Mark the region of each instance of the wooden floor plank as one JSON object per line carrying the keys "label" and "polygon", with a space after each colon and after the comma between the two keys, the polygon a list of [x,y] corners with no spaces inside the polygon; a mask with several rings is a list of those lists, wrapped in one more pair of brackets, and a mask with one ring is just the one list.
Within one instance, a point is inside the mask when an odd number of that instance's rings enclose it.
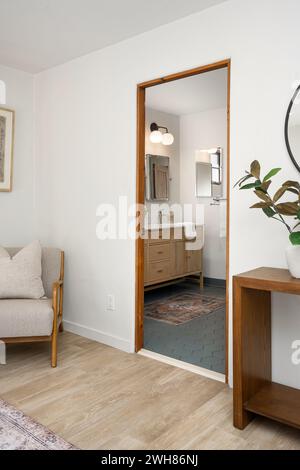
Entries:
{"label": "wooden floor plank", "polygon": [[69,333],[62,333],[59,338],[59,350],[58,367],[52,370],[49,365],[49,344],[9,345],[7,353],[7,366],[0,366],[0,396],[80,448],[85,449],[275,449],[300,449],[300,432],[277,423],[261,418],[256,419],[243,432],[232,427],[232,392],[223,384],[142,356],[122,352],[118,350]]}

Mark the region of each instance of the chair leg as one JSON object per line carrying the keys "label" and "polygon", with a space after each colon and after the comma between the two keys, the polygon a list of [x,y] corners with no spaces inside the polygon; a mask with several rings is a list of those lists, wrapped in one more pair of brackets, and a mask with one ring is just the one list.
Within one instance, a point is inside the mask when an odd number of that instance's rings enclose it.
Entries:
{"label": "chair leg", "polygon": [[63,322],[61,322],[59,326],[59,332],[63,332],[64,331]]}
{"label": "chair leg", "polygon": [[51,346],[51,367],[54,368],[57,366],[57,331],[56,329],[53,333],[52,337]]}

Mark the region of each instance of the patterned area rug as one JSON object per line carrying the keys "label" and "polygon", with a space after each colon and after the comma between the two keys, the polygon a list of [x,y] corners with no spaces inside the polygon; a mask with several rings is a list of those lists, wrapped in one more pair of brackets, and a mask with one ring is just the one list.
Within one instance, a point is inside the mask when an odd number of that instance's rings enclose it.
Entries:
{"label": "patterned area rug", "polygon": [[207,296],[197,292],[193,291],[174,295],[162,300],[156,300],[147,304],[146,302],[144,311],[146,317],[174,325],[179,325],[190,321],[198,317],[209,314],[216,310],[225,306],[225,298]]}
{"label": "patterned area rug", "polygon": [[0,450],[76,450],[76,447],[68,443],[43,426],[10,405],[4,401],[0,399]]}

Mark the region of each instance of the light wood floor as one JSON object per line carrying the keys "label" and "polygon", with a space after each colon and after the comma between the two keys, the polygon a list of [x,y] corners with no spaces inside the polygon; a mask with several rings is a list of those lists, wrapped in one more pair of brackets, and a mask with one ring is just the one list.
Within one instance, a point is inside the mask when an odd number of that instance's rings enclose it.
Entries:
{"label": "light wood floor", "polygon": [[232,427],[232,393],[225,385],[138,355],[128,354],[69,333],[62,333],[59,338],[59,358],[57,370],[49,367],[49,344],[13,345],[8,347],[8,364],[0,367],[0,396],[4,399],[80,448],[85,449],[300,449],[300,431],[258,418],[245,431],[239,431]]}

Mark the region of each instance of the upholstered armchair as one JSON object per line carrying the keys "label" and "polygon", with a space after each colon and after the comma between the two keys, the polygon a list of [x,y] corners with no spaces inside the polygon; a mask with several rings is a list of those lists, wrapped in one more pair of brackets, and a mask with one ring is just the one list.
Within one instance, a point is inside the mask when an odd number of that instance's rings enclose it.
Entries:
{"label": "upholstered armchair", "polygon": [[[58,331],[63,331],[63,325],[62,321],[63,311],[63,291],[64,269],[64,252],[55,248],[42,248],[42,279],[46,297],[38,300],[30,299],[0,299],[0,339],[5,343],[46,342],[51,342],[51,366],[56,368],[57,362],[57,341]],[[14,256],[21,248],[6,248],[10,256]]]}

